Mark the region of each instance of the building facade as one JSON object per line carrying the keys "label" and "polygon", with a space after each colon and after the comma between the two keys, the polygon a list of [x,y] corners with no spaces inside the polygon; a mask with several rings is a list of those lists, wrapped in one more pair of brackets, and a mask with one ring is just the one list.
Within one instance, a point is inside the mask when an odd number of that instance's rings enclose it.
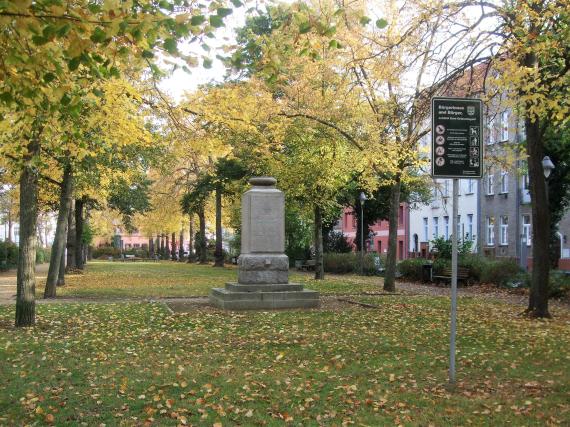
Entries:
{"label": "building facade", "polygon": [[[439,179],[433,181],[433,189],[432,202],[426,205],[415,204],[410,207],[410,226],[409,239],[410,257],[428,257],[433,246],[430,242],[439,237],[450,239],[453,233],[452,214],[452,179]],[[476,251],[480,234],[479,230],[478,197],[479,182],[475,179],[460,179],[459,184],[459,199],[457,225],[458,236],[462,240],[469,240],[473,242],[473,250]]]}
{"label": "building facade", "polygon": [[[389,222],[385,220],[379,220],[370,225],[368,234],[365,229],[364,246],[367,252],[375,252],[381,255],[387,253],[388,245]],[[399,207],[398,220],[397,245],[397,260],[407,259],[409,251],[409,206],[405,203],[401,203]],[[334,230],[342,233],[349,242],[353,242],[356,236],[356,232],[357,222],[356,215],[351,208],[345,208],[342,215]]]}

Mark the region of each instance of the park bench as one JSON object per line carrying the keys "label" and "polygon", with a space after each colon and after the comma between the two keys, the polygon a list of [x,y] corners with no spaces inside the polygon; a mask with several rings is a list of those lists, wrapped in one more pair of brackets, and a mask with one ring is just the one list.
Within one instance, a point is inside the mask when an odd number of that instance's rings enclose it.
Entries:
{"label": "park bench", "polygon": [[121,261],[126,262],[131,262],[144,261],[144,259],[136,256],[134,255],[126,254],[121,260]]}
{"label": "park bench", "polygon": [[307,260],[301,265],[299,269],[303,271],[308,271],[315,270],[315,266],[316,264],[315,260]]}
{"label": "park bench", "polygon": [[[452,269],[449,267],[444,269],[441,275],[435,275],[432,277],[434,281],[451,281]],[[469,278],[469,269],[464,267],[458,267],[457,278],[458,282],[461,281],[467,281]]]}

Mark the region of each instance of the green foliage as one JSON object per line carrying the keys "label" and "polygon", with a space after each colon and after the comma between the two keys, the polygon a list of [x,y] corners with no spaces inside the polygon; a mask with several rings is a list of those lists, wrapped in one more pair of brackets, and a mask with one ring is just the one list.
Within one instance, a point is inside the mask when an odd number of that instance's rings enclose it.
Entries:
{"label": "green foliage", "polygon": [[296,207],[286,204],[285,211],[285,239],[286,245],[285,252],[289,259],[290,264],[293,265],[295,260],[307,260],[310,256],[310,250],[312,242],[312,223],[302,216],[300,211]]}
{"label": "green foliage", "polygon": [[108,201],[109,207],[118,211],[123,215],[123,222],[128,232],[132,232],[134,228],[132,223],[133,215],[140,213],[148,212],[151,208],[149,196],[150,186],[152,182],[142,175],[139,179],[133,182],[128,182],[122,179],[118,180],[114,185]]}
{"label": "green foliage", "polygon": [[570,277],[565,272],[561,271],[552,271],[550,275],[549,292],[549,298],[554,298],[558,299],[563,298],[570,295]]}
{"label": "green foliage", "polygon": [[95,235],[95,231],[91,225],[87,220],[83,224],[82,241],[85,245],[89,245],[91,244],[93,240]]}
{"label": "green foliage", "polygon": [[0,270],[5,270],[13,268],[17,265],[18,253],[18,246],[11,242],[4,241],[0,241]]}
{"label": "green foliage", "polygon": [[[452,251],[452,243],[451,239],[446,239],[442,236],[440,236],[430,242],[434,250],[437,254],[437,258],[451,259]],[[472,253],[473,244],[472,240],[465,239],[458,242],[458,255],[461,257]]]}
{"label": "green foliage", "polygon": [[[3,241],[0,241],[0,271],[5,271],[9,269],[16,268],[18,260],[19,248],[15,243]],[[51,251],[50,249],[43,248],[38,246],[36,249],[36,263],[39,264],[49,262],[49,259]]]}
{"label": "green foliage", "polygon": [[37,247],[36,250],[36,264],[42,264],[48,262],[49,262],[50,258],[51,251],[52,250],[41,247]]}
{"label": "green foliage", "polygon": [[[337,274],[346,274],[351,273],[358,274],[360,271],[360,264],[361,262],[360,253],[352,252],[348,253],[325,253],[323,259],[325,272]],[[379,259],[378,255],[370,253],[364,254],[363,271],[364,275],[370,276],[379,275]]]}
{"label": "green foliage", "polygon": [[420,258],[409,258],[411,259],[404,260],[398,263],[398,270],[401,274],[403,278],[413,281],[417,281],[422,280],[422,269],[424,264],[426,264],[427,260]]}
{"label": "green foliage", "polygon": [[120,249],[112,246],[102,246],[104,247],[99,247],[92,250],[91,254],[94,259],[105,259],[109,257],[110,256],[114,257],[118,257],[121,253]]}
{"label": "green foliage", "polygon": [[493,283],[499,286],[505,286],[510,282],[517,278],[522,270],[515,260],[507,259],[509,260],[490,260],[485,264],[480,277],[481,282],[488,283]]}
{"label": "green foliage", "polygon": [[324,253],[347,253],[352,251],[352,245],[348,243],[347,239],[342,232],[331,231],[324,236],[323,241]]}

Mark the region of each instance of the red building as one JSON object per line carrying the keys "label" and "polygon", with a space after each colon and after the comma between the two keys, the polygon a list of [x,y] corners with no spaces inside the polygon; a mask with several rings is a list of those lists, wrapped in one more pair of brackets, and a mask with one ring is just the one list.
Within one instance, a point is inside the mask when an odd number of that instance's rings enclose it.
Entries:
{"label": "red building", "polygon": [[[388,244],[389,222],[385,220],[377,221],[369,228],[369,232],[364,231],[365,236],[365,247],[367,252],[376,252],[380,254],[387,254]],[[409,207],[405,202],[399,205],[397,244],[397,259],[402,260],[408,258],[409,246]],[[351,208],[345,208],[342,216],[339,222],[335,228],[336,231],[342,232],[348,241],[352,243],[356,235],[357,220],[355,214]],[[369,234],[371,231],[374,235]]]}

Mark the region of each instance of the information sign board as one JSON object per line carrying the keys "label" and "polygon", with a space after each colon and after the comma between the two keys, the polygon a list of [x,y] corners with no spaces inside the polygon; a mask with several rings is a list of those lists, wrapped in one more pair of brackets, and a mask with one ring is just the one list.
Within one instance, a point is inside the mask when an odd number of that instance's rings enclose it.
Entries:
{"label": "information sign board", "polygon": [[482,178],[483,148],[482,101],[478,99],[434,97],[432,103],[432,176],[436,178]]}

